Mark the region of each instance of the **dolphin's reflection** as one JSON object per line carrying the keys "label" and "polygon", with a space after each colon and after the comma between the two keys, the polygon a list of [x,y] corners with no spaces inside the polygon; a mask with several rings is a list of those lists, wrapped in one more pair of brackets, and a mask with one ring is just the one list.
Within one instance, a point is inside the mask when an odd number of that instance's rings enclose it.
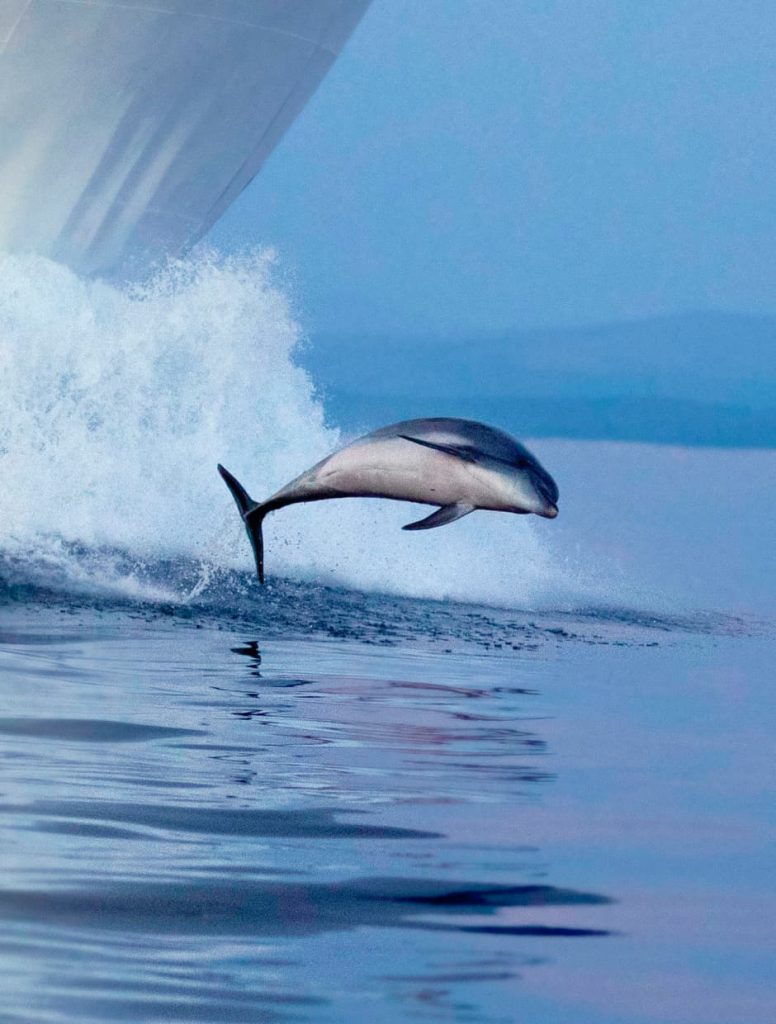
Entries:
{"label": "dolphin's reflection", "polygon": [[256,640],[248,640],[243,646],[231,647],[230,649],[233,653],[247,657],[250,661],[250,673],[260,677],[260,667],[262,659],[258,641]]}
{"label": "dolphin's reflection", "polygon": [[[229,648],[232,653],[242,656],[248,660],[247,671],[253,677],[262,679],[265,685],[272,688],[284,689],[310,685],[310,680],[294,678],[270,677],[263,677],[261,670],[262,656],[258,640],[248,640],[243,645]],[[256,692],[245,691],[245,696],[256,697],[260,694]]]}

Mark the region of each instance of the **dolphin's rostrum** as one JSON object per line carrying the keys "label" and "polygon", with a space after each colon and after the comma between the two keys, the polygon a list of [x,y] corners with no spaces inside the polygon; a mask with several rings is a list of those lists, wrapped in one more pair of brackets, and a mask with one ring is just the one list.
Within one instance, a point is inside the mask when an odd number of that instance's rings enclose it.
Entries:
{"label": "dolphin's rostrum", "polygon": [[264,574],[262,523],[268,513],[291,504],[341,497],[379,497],[439,506],[429,516],[405,526],[406,530],[428,529],[448,524],[478,509],[537,515],[549,518],[557,516],[558,488],[550,475],[524,446],[501,430],[473,421],[449,418],[430,418],[405,421],[379,429],[354,441],[313,466],[262,503],[255,502],[231,473],[219,464],[218,469],[229,488],[241,514],[254,552],[258,577],[263,584]]}

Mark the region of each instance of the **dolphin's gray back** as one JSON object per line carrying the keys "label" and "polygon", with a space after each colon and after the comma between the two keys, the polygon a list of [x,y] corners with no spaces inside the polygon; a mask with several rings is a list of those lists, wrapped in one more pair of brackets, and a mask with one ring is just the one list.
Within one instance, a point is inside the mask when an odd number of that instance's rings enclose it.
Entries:
{"label": "dolphin's gray back", "polygon": [[526,448],[505,432],[475,421],[452,418],[425,418],[404,421],[382,428],[360,439],[366,441],[372,438],[391,436],[409,436],[434,443],[454,446],[516,466],[523,465],[527,462],[533,464],[536,460]]}
{"label": "dolphin's gray back", "polygon": [[475,458],[479,457],[490,458],[517,468],[531,467],[543,481],[551,500],[558,501],[558,489],[555,482],[529,450],[504,431],[480,422],[464,419],[440,417],[406,420],[379,429],[357,440],[355,444],[382,437],[401,436],[411,437],[436,444],[452,446],[462,449]]}
{"label": "dolphin's gray back", "polygon": [[365,436],[362,440],[390,436],[409,436],[435,443],[467,448],[482,455],[515,465],[535,461],[527,449],[505,432],[477,421],[442,417],[407,420],[381,428]]}

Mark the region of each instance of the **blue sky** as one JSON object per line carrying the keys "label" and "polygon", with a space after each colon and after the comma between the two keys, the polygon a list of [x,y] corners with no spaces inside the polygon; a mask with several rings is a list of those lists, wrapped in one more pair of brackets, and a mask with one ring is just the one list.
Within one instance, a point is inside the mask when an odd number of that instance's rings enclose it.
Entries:
{"label": "blue sky", "polygon": [[328,77],[261,173],[209,236],[223,249],[262,241],[278,248],[307,331],[372,335],[463,334],[500,328],[590,323],[694,309],[770,312],[776,310],[776,10],[770,0],[376,0]]}

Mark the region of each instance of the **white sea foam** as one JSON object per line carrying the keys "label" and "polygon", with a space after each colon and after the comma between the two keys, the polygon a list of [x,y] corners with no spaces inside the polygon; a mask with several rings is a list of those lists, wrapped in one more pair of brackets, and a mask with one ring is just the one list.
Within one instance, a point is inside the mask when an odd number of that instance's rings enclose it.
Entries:
{"label": "white sea foam", "polygon": [[[170,264],[144,287],[124,290],[99,281],[84,281],[64,267],[35,256],[0,256],[0,474],[0,547],[7,554],[44,560],[79,583],[93,582],[133,591],[139,584],[115,558],[74,555],[69,545],[128,550],[140,561],[179,555],[200,560],[203,566],[250,566],[249,549],[228,493],[215,471],[217,461],[226,464],[258,499],[267,495],[341,442],[340,432],[328,426],[313,383],[293,358],[301,337],[286,295],[275,281],[272,253],[264,251],[233,259],[204,255]],[[412,519],[414,509],[390,503],[352,500],[291,508],[266,522],[268,571],[423,597],[468,599],[522,605],[549,602],[579,591],[578,575],[552,556],[546,540],[552,525],[514,517],[474,516],[450,529],[414,535],[399,532],[399,525]]]}

